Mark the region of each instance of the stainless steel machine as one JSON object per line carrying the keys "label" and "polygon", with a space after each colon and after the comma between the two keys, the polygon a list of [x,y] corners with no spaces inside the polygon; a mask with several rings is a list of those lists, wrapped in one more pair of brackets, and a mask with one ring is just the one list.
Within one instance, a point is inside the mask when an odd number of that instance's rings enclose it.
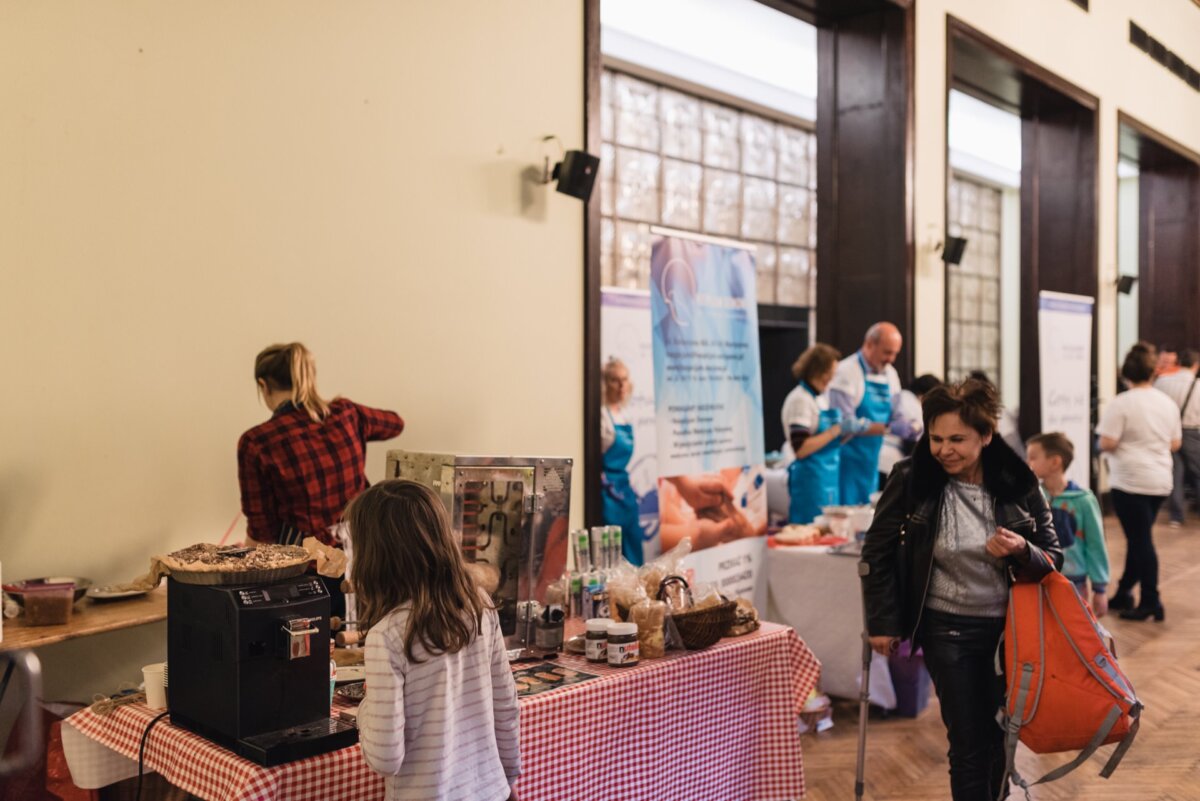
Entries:
{"label": "stainless steel machine", "polygon": [[499,585],[493,596],[508,646],[513,657],[561,649],[565,613],[561,582],[566,568],[572,460],[568,458],[467,456],[394,450],[387,453],[387,476],[412,480],[431,488],[442,497],[467,562],[492,566],[498,573]]}

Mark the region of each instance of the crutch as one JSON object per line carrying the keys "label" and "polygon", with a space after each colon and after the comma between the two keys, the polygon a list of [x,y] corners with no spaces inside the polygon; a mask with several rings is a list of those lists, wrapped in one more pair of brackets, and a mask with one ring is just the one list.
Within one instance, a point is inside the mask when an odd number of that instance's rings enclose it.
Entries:
{"label": "crutch", "polygon": [[[860,693],[855,794],[856,801],[862,801],[864,793],[865,750],[870,698],[870,669],[873,656],[867,626],[867,617],[865,587],[862,592],[863,620],[862,643],[862,667]],[[864,561],[859,561],[858,568],[860,583],[870,572],[870,565]]]}

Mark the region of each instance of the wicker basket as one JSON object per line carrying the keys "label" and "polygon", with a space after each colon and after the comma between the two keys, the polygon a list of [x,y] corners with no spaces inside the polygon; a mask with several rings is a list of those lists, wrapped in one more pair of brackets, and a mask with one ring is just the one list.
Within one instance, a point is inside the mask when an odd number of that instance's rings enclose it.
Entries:
{"label": "wicker basket", "polygon": [[[690,650],[697,650],[709,647],[721,639],[735,621],[736,601],[727,600],[721,604],[703,609],[680,612],[669,615],[670,624],[674,626],[684,646]],[[664,600],[666,588],[672,584],[680,584],[691,604],[691,591],[686,579],[673,575],[665,577],[659,587],[658,596],[659,600]]]}

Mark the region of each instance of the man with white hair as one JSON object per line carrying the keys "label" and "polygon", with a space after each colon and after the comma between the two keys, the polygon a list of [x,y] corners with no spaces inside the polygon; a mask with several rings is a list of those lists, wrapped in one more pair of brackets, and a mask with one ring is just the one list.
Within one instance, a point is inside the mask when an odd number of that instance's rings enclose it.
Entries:
{"label": "man with white hair", "polygon": [[893,401],[901,391],[900,379],[893,365],[902,347],[902,335],[896,326],[888,322],[878,322],[870,327],[866,333],[861,349],[840,362],[828,391],[831,407],[841,410],[843,418],[862,422],[862,432],[850,438],[842,448],[839,481],[842,505],[859,505],[868,503],[870,496],[878,487],[878,467],[883,438],[893,420]]}

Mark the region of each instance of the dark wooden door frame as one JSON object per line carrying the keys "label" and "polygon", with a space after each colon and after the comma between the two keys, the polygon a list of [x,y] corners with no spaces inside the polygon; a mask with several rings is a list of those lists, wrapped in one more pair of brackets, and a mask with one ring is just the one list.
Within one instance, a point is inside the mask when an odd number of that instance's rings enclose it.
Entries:
{"label": "dark wooden door frame", "polygon": [[[1083,115],[1090,115],[1093,152],[1091,207],[1092,233],[1089,279],[1084,282],[1098,307],[1100,296],[1099,257],[1098,245],[1100,180],[1099,175],[1099,98],[952,15],[946,15],[946,83],[945,102],[947,126],[949,119],[949,92],[956,87],[982,100],[1020,113],[1022,117],[1022,138],[1026,139],[1033,121],[1040,120],[1041,100],[1055,96],[1074,104]],[[1036,328],[1038,293],[1042,285],[1038,238],[1041,232],[1036,227],[1031,231],[1024,221],[1027,216],[1039,222],[1041,187],[1022,187],[1021,275],[1020,304],[1022,322],[1020,351],[1022,364],[1038,365],[1039,361]],[[956,40],[967,43],[987,60],[1003,65],[1011,73],[988,86],[978,82],[965,82],[956,70]],[[1028,391],[1030,383],[1023,374],[1021,385],[1021,434],[1028,436],[1041,427],[1040,394]],[[1093,426],[1097,418],[1098,400],[1098,313],[1094,310],[1092,323],[1091,390],[1091,413]],[[949,140],[947,127],[945,155],[946,171],[945,219],[949,220]],[[1022,183],[1030,180],[1028,154],[1023,152]],[[1033,209],[1025,208],[1025,196],[1033,196]],[[949,341],[944,348],[944,366],[949,360]],[[1034,386],[1040,385],[1040,375],[1034,373]],[[948,281],[944,283],[948,303]],[[1030,322],[1035,333],[1029,334]],[[947,330],[944,316],[943,331]]]}
{"label": "dark wooden door frame", "polygon": [[[1099,98],[1039,64],[957,18],[946,14],[946,96],[948,110],[950,89],[964,90],[986,102],[1013,109],[1014,98],[976,84],[964,84],[955,74],[955,40],[964,40],[1011,67],[1016,84],[1025,92],[1030,92],[1030,86],[1040,86],[1066,98],[1091,114],[1094,145],[1093,165],[1098,174],[1099,161]],[[1039,265],[1025,265],[1026,246],[1022,242],[1021,287],[1020,294],[1022,331],[1026,330],[1025,319],[1037,306],[1038,287],[1031,287],[1030,277],[1035,283],[1040,281]],[[1093,419],[1096,412],[1097,391],[1096,380],[1098,361],[1098,313],[1092,313],[1092,399]],[[1029,394],[1024,389],[1028,381],[1022,380],[1021,417],[1027,423],[1035,418],[1040,422],[1040,403],[1033,394],[1035,408],[1030,409]],[[1093,236],[1099,232],[1099,174],[1093,176],[1092,206]],[[1097,242],[1093,240],[1091,265],[1094,278],[1091,293],[1099,304],[1099,254]],[[949,138],[947,134],[946,143],[946,218],[949,219]],[[1016,109],[1024,116],[1035,112],[1029,108],[1022,109],[1022,98],[1016,98]],[[949,342],[942,357],[949,361]],[[1027,249],[1035,255],[1038,249],[1035,245]],[[1022,241],[1031,233],[1021,230]],[[1027,344],[1021,350],[1022,356],[1026,356]],[[943,318],[943,332],[947,326]]]}
{"label": "dark wooden door frame", "polygon": [[[1122,125],[1131,129],[1139,136],[1149,140],[1163,148],[1173,152],[1182,158],[1200,165],[1200,154],[1139,120],[1139,119],[1119,108],[1117,109],[1118,131]],[[1118,136],[1118,149],[1120,146],[1120,141]]]}
{"label": "dark wooden door frame", "polygon": [[[1158,204],[1147,198],[1145,182],[1148,174],[1162,173],[1164,168],[1179,164],[1182,172],[1191,168],[1190,188],[1192,225],[1184,227],[1192,231],[1191,254],[1192,270],[1200,270],[1200,248],[1195,241],[1196,231],[1200,229],[1200,202],[1197,174],[1200,170],[1200,154],[1176,141],[1118,108],[1118,157],[1132,157],[1140,167],[1138,219],[1139,337],[1162,345],[1168,338],[1154,336],[1163,330],[1163,320],[1156,326],[1146,326],[1144,321],[1154,319],[1155,298],[1163,293],[1158,283],[1162,278],[1153,259],[1157,242],[1147,242],[1147,203],[1151,203],[1149,213],[1153,215]],[[1186,322],[1182,331],[1171,328],[1176,321],[1170,321],[1165,326],[1174,332],[1169,341],[1193,347],[1200,337],[1194,317],[1189,331]],[[1183,305],[1200,303],[1200,288],[1192,284],[1190,300],[1186,296],[1180,299]],[[1188,292],[1188,287],[1175,284],[1170,291]],[[1182,270],[1183,275],[1188,275],[1188,265],[1185,261]],[[1181,207],[1171,202],[1170,207],[1174,212]],[[1136,138],[1131,144],[1127,137],[1127,132]],[[1130,147],[1136,151],[1131,154],[1127,152]],[[1116,236],[1119,244],[1119,226]]]}
{"label": "dark wooden door frame", "polygon": [[[584,203],[584,404],[584,465],[574,474],[584,480],[583,495],[584,499],[583,522],[588,525],[601,523],[601,459],[600,422],[603,382],[600,374],[601,354],[601,330],[600,205],[597,198]],[[585,151],[599,154],[601,147],[601,35],[600,0],[584,0],[584,113]]]}

